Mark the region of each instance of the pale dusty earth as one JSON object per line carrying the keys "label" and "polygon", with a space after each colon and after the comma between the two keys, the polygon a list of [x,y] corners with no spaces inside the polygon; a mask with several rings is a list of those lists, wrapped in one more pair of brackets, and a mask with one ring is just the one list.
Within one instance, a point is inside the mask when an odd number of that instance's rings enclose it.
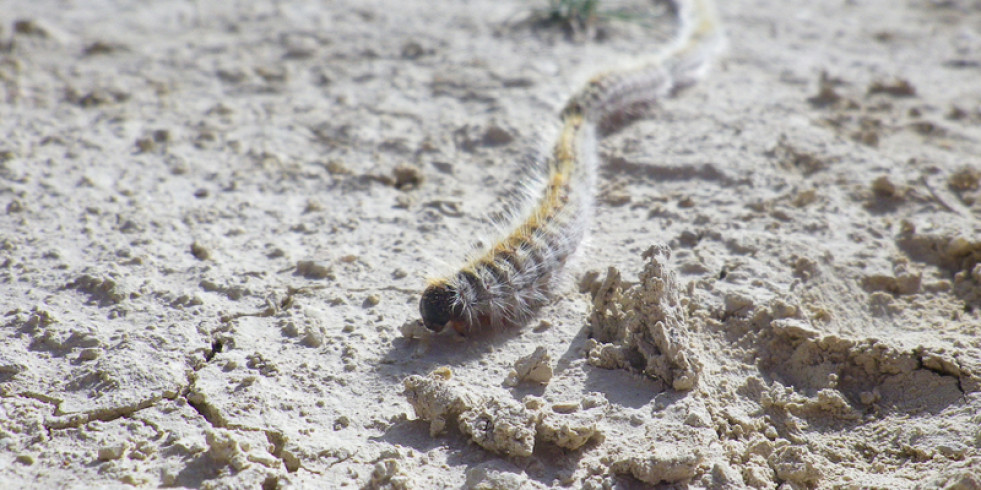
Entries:
{"label": "pale dusty earth", "polygon": [[655,2],[574,32],[531,21],[545,2],[497,1],[358,0],[257,2],[5,0],[0,4],[0,488],[168,486],[214,488],[645,488],[650,486],[736,488],[981,488],[981,1],[971,0],[730,1],[719,4],[729,46],[706,80],[604,138],[595,223],[554,301],[524,329],[468,338],[420,334],[417,301],[427,275],[451,272],[473,242],[493,236],[486,218],[506,203],[529,156],[546,149],[565,99],[594,73],[655,52],[673,32],[671,10]]}

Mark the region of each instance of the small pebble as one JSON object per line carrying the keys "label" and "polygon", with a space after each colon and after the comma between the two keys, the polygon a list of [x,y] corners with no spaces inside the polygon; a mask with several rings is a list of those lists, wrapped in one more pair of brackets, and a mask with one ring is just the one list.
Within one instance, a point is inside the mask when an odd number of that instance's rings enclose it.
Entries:
{"label": "small pebble", "polygon": [[190,250],[193,256],[199,260],[208,260],[211,258],[211,254],[210,250],[203,245],[199,241],[194,241],[191,245]]}
{"label": "small pebble", "polygon": [[297,274],[309,279],[317,279],[332,278],[331,270],[328,265],[316,261],[308,260],[298,261],[296,267],[296,274]]}
{"label": "small pebble", "polygon": [[98,359],[102,353],[102,349],[98,348],[84,348],[79,352],[78,359],[81,361],[89,361]]}
{"label": "small pebble", "polygon": [[291,321],[287,321],[282,324],[281,331],[285,336],[293,338],[299,336],[300,332],[298,327],[295,322]]}
{"label": "small pebble", "polygon": [[409,190],[417,188],[424,180],[421,170],[413,166],[404,164],[397,166],[394,170],[394,186],[400,190]]}
{"label": "small pebble", "polygon": [[97,457],[99,461],[107,461],[120,459],[126,451],[127,447],[126,443],[120,443],[114,445],[106,446],[99,448]]}
{"label": "small pebble", "polygon": [[310,327],[306,331],[301,341],[302,344],[309,347],[320,347],[324,342],[324,336],[318,329]]}

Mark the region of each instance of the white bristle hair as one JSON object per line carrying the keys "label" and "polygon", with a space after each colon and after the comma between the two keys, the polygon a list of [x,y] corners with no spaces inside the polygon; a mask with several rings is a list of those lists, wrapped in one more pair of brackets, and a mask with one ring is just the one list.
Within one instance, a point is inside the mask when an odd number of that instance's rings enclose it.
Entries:
{"label": "white bristle hair", "polygon": [[631,67],[598,75],[569,99],[561,116],[561,129],[550,153],[528,165],[531,171],[518,187],[514,203],[506,209],[506,223],[499,237],[470,255],[465,265],[450,275],[430,280],[420,302],[420,310],[426,327],[437,331],[449,326],[463,335],[482,330],[524,325],[548,301],[564,266],[583,241],[592,219],[598,162],[597,133],[606,121],[626,115],[639,105],[648,105],[680,91],[702,78],[724,41],[714,9],[709,0],[692,0],[675,3],[680,25],[677,34],[667,46],[648,59],[639,61]]}

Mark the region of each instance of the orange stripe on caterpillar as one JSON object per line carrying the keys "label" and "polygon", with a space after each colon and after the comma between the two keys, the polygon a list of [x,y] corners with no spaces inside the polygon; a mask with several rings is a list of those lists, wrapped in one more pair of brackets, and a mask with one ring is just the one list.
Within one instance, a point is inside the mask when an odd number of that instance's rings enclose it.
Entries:
{"label": "orange stripe on caterpillar", "polygon": [[556,278],[585,235],[592,213],[597,161],[596,130],[607,118],[616,117],[639,103],[650,103],[685,88],[699,78],[721,42],[721,34],[709,0],[695,0],[678,7],[682,24],[676,39],[652,60],[631,68],[594,77],[585,87],[571,98],[561,113],[561,132],[544,165],[545,172],[536,193],[526,195],[510,227],[512,231],[475,255],[458,271],[450,276],[430,281],[420,299],[420,311],[425,327],[435,331],[451,328],[461,334],[468,334],[480,329],[519,326],[527,322],[548,299]]}

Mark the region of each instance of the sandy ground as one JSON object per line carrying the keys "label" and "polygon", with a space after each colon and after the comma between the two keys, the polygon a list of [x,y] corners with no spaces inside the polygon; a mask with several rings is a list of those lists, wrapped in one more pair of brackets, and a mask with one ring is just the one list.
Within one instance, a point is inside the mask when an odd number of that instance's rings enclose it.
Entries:
{"label": "sandy ground", "polygon": [[565,98],[594,72],[656,50],[671,28],[667,14],[601,24],[597,36],[570,39],[559,30],[522,23],[533,3],[515,1],[360,0],[252,2],[9,0],[0,4],[0,346],[0,487],[169,486],[220,488],[345,487],[396,488],[640,488],[653,485],[711,487],[981,488],[981,4],[976,0],[730,1],[719,5],[730,47],[706,81],[604,139],[596,223],[559,296],[525,329],[482,338],[410,338],[425,275],[450,270],[474,240],[488,236],[487,216],[517,183],[519,165],[548,142]]}

